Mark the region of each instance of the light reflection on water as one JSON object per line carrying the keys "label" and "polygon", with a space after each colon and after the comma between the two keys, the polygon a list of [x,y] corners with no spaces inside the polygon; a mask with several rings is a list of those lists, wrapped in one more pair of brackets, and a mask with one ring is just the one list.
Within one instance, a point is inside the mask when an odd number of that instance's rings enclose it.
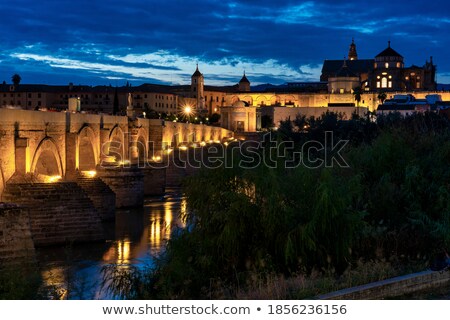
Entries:
{"label": "light reflection on water", "polygon": [[178,227],[185,228],[186,200],[178,196],[173,196],[164,201],[147,202],[143,209],[118,211],[114,222],[105,224],[107,236],[107,241],[103,243],[91,243],[60,247],[42,248],[37,250],[44,285],[47,289],[52,288],[55,296],[64,299],[110,299],[115,297],[108,296],[101,288],[102,276],[101,271],[103,266],[114,263],[120,264],[122,268],[127,268],[132,265],[141,268],[152,265],[155,256],[164,249],[166,241],[170,239],[172,231]]}

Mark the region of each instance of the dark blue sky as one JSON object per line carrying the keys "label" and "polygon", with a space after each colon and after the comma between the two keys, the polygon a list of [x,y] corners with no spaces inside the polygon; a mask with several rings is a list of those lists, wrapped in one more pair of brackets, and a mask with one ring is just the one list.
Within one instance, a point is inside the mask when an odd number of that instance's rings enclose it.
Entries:
{"label": "dark blue sky", "polygon": [[407,66],[414,64],[422,66],[431,55],[438,67],[438,82],[450,84],[450,15],[450,4],[446,1],[354,1],[296,1],[270,0],[218,1],[196,0],[192,1],[116,0],[53,0],[0,0],[0,80],[10,82],[12,74],[20,73],[23,83],[65,84],[70,83],[123,85],[127,80],[136,85],[144,82],[182,84],[188,83],[197,63],[204,74],[206,84],[235,84],[245,70],[252,84],[271,82],[277,84],[293,81],[318,81],[323,59],[342,59],[347,55],[349,44],[354,36],[360,58],[372,58],[387,46],[387,41],[391,40],[393,48],[403,55]]}

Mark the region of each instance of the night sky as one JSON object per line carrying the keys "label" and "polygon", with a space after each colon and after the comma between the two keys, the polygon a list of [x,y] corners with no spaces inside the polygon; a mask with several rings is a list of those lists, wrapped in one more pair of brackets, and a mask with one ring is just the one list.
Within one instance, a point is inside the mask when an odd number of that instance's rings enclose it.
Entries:
{"label": "night sky", "polygon": [[405,57],[405,65],[423,65],[431,55],[438,68],[438,83],[450,83],[450,2],[446,1],[409,0],[405,1],[289,1],[269,0],[222,1],[104,0],[56,0],[52,1],[24,0],[0,0],[0,80],[10,83],[13,73],[20,73],[23,83],[67,84],[103,84],[122,85],[129,81],[134,85],[146,83],[188,84],[197,62],[204,75],[206,84],[219,85],[231,85],[238,82],[244,70],[252,84],[267,83],[279,84],[296,81],[318,81],[323,59],[343,59],[354,36],[359,58],[372,58],[387,47],[387,41],[391,39],[391,46]]}

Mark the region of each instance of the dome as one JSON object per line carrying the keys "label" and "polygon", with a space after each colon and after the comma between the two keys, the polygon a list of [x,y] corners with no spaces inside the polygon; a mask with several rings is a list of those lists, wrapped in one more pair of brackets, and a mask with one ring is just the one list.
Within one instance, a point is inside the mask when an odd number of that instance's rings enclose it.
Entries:
{"label": "dome", "polygon": [[244,101],[241,101],[240,100],[236,101],[233,105],[233,107],[246,107],[246,105]]}
{"label": "dome", "polygon": [[345,65],[337,72],[336,77],[342,78],[340,77],[359,77],[354,72],[347,67],[347,65]]}

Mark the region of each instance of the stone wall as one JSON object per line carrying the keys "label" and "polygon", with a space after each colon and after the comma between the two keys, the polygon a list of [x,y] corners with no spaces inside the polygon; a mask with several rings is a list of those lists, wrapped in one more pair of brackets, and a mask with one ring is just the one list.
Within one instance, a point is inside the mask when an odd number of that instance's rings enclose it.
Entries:
{"label": "stone wall", "polygon": [[102,220],[113,220],[115,216],[116,195],[107,184],[103,182],[100,178],[96,177],[91,177],[82,175],[78,175],[76,182],[86,193],[89,198],[92,202]]}
{"label": "stone wall", "polygon": [[418,292],[428,292],[438,288],[450,288],[450,271],[441,272],[431,271],[425,271],[417,273],[398,277],[355,287],[341,290],[316,297],[319,299],[336,300],[359,300],[392,298]]}
{"label": "stone wall", "polygon": [[97,174],[111,189],[116,194],[116,208],[139,207],[143,206],[144,200],[144,175],[142,170],[136,166],[124,166],[118,167],[112,166],[110,167],[102,167],[98,169]]}
{"label": "stone wall", "polygon": [[142,169],[144,176],[144,196],[151,196],[162,195],[165,193],[166,181],[166,167],[164,166],[158,167],[155,163],[152,168],[148,167]]}
{"label": "stone wall", "polygon": [[35,251],[31,233],[28,213],[28,209],[12,204],[0,203],[0,270],[5,267],[26,264],[35,262]]}
{"label": "stone wall", "polygon": [[307,118],[312,117],[316,118],[321,116],[328,111],[329,112],[341,113],[344,117],[344,119],[350,119],[353,113],[357,112],[356,113],[362,116],[367,113],[367,108],[359,107],[360,108],[352,107],[301,107],[297,108],[277,107],[265,107],[261,109],[261,115],[267,115],[271,117],[275,126],[278,126],[280,122],[290,118],[291,120],[295,119],[297,115],[303,115],[307,117]]}
{"label": "stone wall", "polygon": [[29,217],[31,233],[35,246],[40,246],[51,245],[69,242],[78,242],[95,241],[104,239],[103,227],[101,223],[100,217],[92,202],[83,190],[76,183],[70,182],[61,182],[57,183],[38,183],[14,184],[8,183],[4,193],[4,200],[17,203],[25,207],[29,208]]}

